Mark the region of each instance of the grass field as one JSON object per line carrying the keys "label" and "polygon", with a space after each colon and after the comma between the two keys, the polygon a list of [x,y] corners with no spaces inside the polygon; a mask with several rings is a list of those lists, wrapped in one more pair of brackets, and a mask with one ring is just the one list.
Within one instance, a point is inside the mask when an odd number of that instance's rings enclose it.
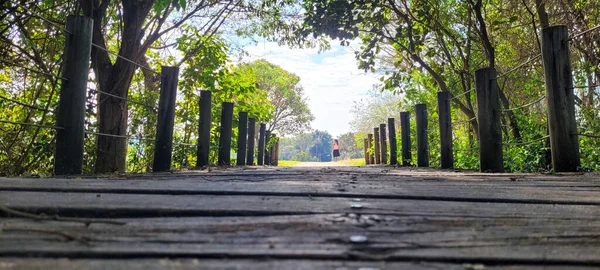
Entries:
{"label": "grass field", "polygon": [[300,163],[300,161],[286,160],[279,160],[278,162],[278,166],[283,167],[291,167],[296,165]]}
{"label": "grass field", "polygon": [[362,166],[366,165],[364,159],[360,158],[358,159],[350,159],[342,160],[335,162],[325,162],[321,163],[313,162],[305,162],[289,160],[279,160],[279,166],[282,167],[287,167],[302,166],[304,163],[304,166],[322,166],[320,165],[327,166]]}

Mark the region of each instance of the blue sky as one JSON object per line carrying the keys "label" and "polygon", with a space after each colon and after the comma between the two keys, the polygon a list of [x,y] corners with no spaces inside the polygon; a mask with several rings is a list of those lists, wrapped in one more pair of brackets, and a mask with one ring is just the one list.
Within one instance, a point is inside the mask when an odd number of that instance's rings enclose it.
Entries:
{"label": "blue sky", "polygon": [[[259,59],[264,59],[298,75],[301,79],[300,83],[303,87],[308,98],[308,104],[315,118],[311,125],[312,129],[326,130],[335,137],[351,131],[349,123],[352,119],[350,112],[354,101],[360,100],[378,81],[378,75],[359,70],[351,48],[338,45],[333,46],[327,51],[319,53],[317,48],[303,49],[291,49],[272,42],[260,42],[256,44],[248,45],[243,48],[250,55],[242,58],[243,63]],[[332,45],[338,43],[334,41]]]}

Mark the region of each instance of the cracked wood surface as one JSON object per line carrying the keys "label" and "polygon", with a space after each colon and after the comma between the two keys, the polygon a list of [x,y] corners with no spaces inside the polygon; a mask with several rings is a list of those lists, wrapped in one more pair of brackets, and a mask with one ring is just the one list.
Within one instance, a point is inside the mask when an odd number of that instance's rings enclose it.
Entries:
{"label": "cracked wood surface", "polygon": [[[0,179],[0,206],[37,215],[115,220],[124,224],[81,223],[56,220],[37,220],[5,215],[0,218],[0,269],[38,268],[89,269],[155,269],[159,268],[188,269],[201,267],[208,269],[465,269],[591,268],[600,266],[600,179],[596,174],[541,175],[537,174],[490,174],[384,167],[344,168],[252,168],[207,172],[187,172],[135,175],[106,176],[80,179]],[[351,241],[351,236],[366,236],[366,242]]]}

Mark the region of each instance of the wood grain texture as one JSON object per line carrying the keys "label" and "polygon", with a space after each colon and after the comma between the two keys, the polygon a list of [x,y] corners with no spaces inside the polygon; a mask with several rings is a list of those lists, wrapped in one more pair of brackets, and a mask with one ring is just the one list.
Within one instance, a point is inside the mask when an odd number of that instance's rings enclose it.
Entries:
{"label": "wood grain texture", "polygon": [[[208,172],[194,171],[145,175],[106,176],[96,179],[0,179],[0,205],[15,210],[44,215],[50,219],[36,220],[0,213],[0,269],[41,268],[80,269],[200,268],[213,269],[468,269],[570,269],[600,266],[600,180],[597,174],[540,175],[536,174],[493,174],[369,166],[337,168],[281,168],[249,167]],[[75,217],[119,222],[114,224],[75,222],[51,219],[56,215],[64,218]],[[351,236],[365,236],[366,242],[352,241]]]}

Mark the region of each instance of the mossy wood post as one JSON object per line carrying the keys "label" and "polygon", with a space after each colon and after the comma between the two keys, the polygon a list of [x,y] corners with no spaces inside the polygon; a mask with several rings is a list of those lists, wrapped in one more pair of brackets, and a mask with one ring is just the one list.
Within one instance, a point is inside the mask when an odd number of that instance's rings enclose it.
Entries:
{"label": "mossy wood post", "polygon": [[545,77],[547,112],[548,118],[552,163],[554,171],[559,172],[575,172],[580,166],[579,148],[575,112],[573,85],[567,26],[561,25],[546,28],[542,30],[542,56],[544,65]]}
{"label": "mossy wood post", "polygon": [[175,116],[176,99],[177,91],[179,67],[171,67],[163,66],[161,72],[161,83],[159,101],[159,108],[157,122],[155,147],[154,152],[153,171],[157,172],[170,170],[172,158],[173,142],[173,132]]}
{"label": "mossy wood post", "polygon": [[224,102],[222,105],[221,118],[220,133],[219,142],[218,161],[218,165],[225,166],[231,166],[231,152],[232,130],[233,112],[233,108],[234,104],[229,102]]}
{"label": "mossy wood post", "polygon": [[428,128],[426,104],[418,104],[415,106],[416,112],[416,125],[417,133],[416,131],[417,149],[417,167],[429,167],[429,156],[428,137],[428,133],[427,128]]}
{"label": "mossy wood post", "polygon": [[210,143],[210,136],[212,117],[212,105],[211,98],[212,94],[210,91],[206,91],[202,90],[204,91],[200,91],[199,108],[199,122],[198,131],[197,154],[197,158],[196,167],[201,167],[209,165]]}
{"label": "mossy wood post", "polygon": [[81,16],[69,16],[67,19],[67,30],[72,34],[66,33],[65,42],[65,46],[63,55],[64,67],[61,75],[66,79],[61,81],[61,86],[58,111],[57,116],[57,126],[64,128],[58,129],[56,135],[56,145],[54,167],[54,173],[58,175],[66,175],[81,174],[82,170],[84,147],[84,131],[86,98],[86,94],[89,71],[91,48],[93,19]]}
{"label": "mossy wood post", "polygon": [[374,152],[375,164],[381,164],[381,160],[380,141],[379,128],[374,128]]}
{"label": "mossy wood post", "polygon": [[386,128],[386,124],[380,124],[380,128],[379,126],[380,132],[380,145],[381,163],[383,164],[387,164],[387,151]]}
{"label": "mossy wood post", "polygon": [[[369,150],[373,148],[373,134],[368,134],[368,146]],[[369,164],[375,164],[374,154],[375,153],[371,152],[369,154]]]}
{"label": "mossy wood post", "polygon": [[274,149],[273,160],[272,165],[274,166],[278,166],[279,156],[279,148],[280,142],[279,138],[276,138],[276,141],[274,145]]}
{"label": "mossy wood post", "polygon": [[250,166],[254,165],[254,155],[255,141],[255,137],[256,119],[254,118],[249,118],[248,125],[248,132],[247,139],[248,137],[247,146],[247,151],[246,165],[250,165]]}
{"label": "mossy wood post", "polygon": [[257,164],[259,165],[263,165],[264,163],[265,144],[265,140],[266,124],[262,123],[260,125],[259,136],[258,149],[257,160]]}
{"label": "mossy wood post", "polygon": [[368,140],[366,137],[364,140],[363,138],[363,142],[364,154],[365,164],[368,165],[370,164],[370,161],[368,151]]}
{"label": "mossy wood post", "polygon": [[438,114],[440,134],[440,161],[442,169],[452,168],[454,167],[453,160],[453,153],[451,121],[450,92],[446,91],[437,93],[438,109]]}
{"label": "mossy wood post", "polygon": [[264,161],[264,165],[271,165],[271,155],[272,151],[271,136],[272,136],[271,131],[266,131],[265,134],[265,144]]}
{"label": "mossy wood post", "polygon": [[411,146],[410,129],[410,116],[409,112],[400,112],[401,130],[402,152],[402,166],[410,166],[412,158]]}
{"label": "mossy wood post", "polygon": [[239,167],[245,165],[246,153],[247,140],[248,122],[248,112],[239,112],[238,130],[237,149],[237,158],[236,163]]}
{"label": "mossy wood post", "polygon": [[393,118],[388,118],[388,127],[390,151],[390,165],[396,165],[398,164],[397,159],[397,149],[396,134],[395,119]]}
{"label": "mossy wood post", "polygon": [[499,97],[499,88],[497,82],[497,74],[494,68],[479,69],[475,73],[475,82],[478,111],[477,117],[479,124],[479,131],[480,145],[479,149],[480,167],[481,172],[504,172],[502,145],[501,112]]}

